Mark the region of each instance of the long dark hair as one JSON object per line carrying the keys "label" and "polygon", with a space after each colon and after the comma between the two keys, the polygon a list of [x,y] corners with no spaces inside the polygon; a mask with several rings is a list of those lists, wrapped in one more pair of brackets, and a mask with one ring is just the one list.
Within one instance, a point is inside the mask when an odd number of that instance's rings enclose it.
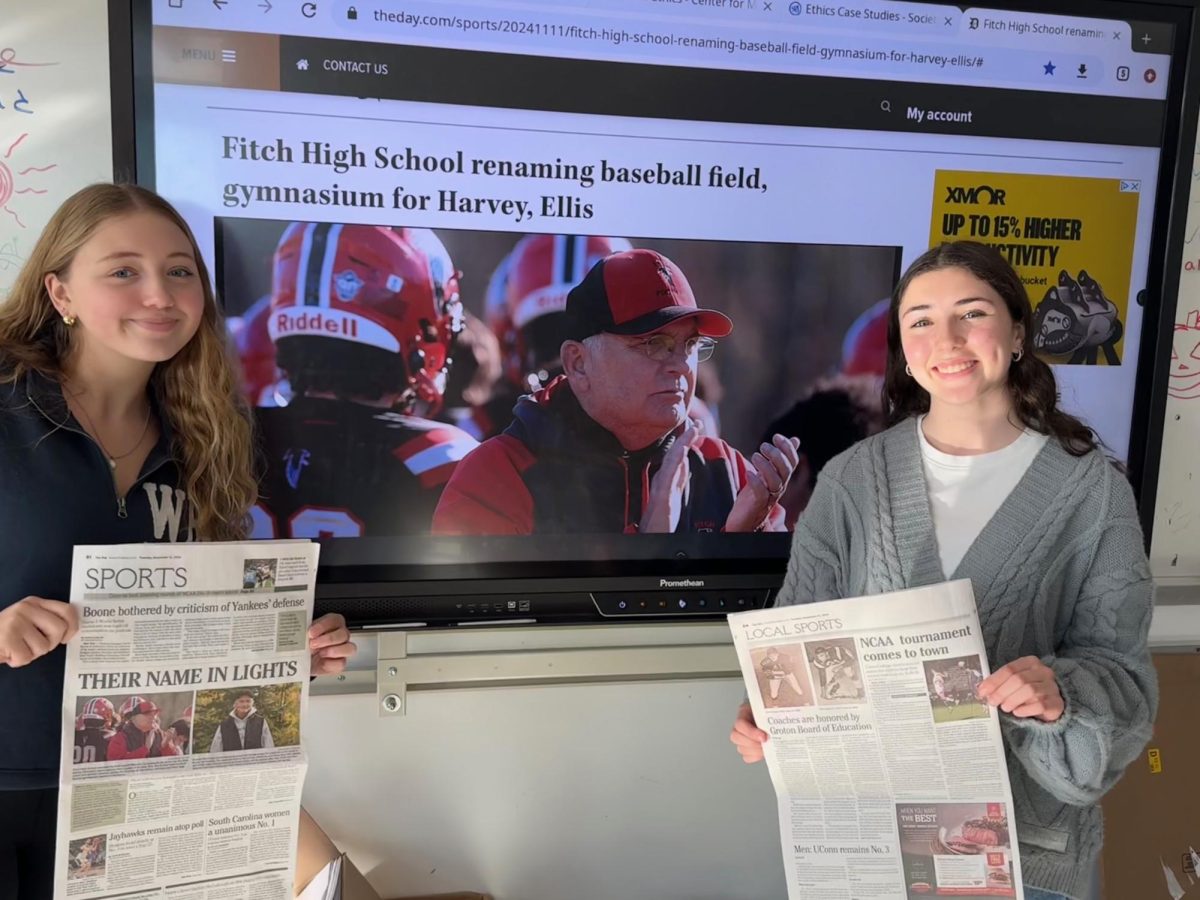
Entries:
{"label": "long dark hair", "polygon": [[1059,408],[1057,386],[1052,370],[1033,350],[1033,310],[1025,288],[1017,273],[998,251],[986,245],[970,241],[941,243],[927,251],[910,265],[897,284],[891,296],[887,331],[888,354],[883,393],[883,403],[889,426],[930,410],[930,395],[905,371],[906,363],[901,344],[899,310],[902,299],[913,279],[926,273],[949,268],[964,269],[991,287],[1003,300],[1014,322],[1023,328],[1022,358],[1012,362],[1008,370],[1007,384],[1012,397],[1014,413],[1023,426],[1056,439],[1068,453],[1080,457],[1098,447],[1098,440],[1091,428]]}

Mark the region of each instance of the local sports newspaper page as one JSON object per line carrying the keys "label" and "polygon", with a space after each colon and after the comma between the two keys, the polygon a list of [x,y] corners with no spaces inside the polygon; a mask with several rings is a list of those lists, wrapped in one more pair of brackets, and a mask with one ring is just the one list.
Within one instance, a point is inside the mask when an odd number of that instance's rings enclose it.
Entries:
{"label": "local sports newspaper page", "polygon": [[789,900],[907,900],[928,896],[966,898],[1023,897],[1011,794],[997,712],[976,697],[976,688],[989,672],[970,581],[963,580],[900,592],[729,615],[729,622],[757,725],[769,733],[764,755],[777,794]]}
{"label": "local sports newspaper page", "polygon": [[256,900],[291,897],[301,791],[307,762],[300,742],[307,706],[310,659],[307,647],[319,547],[306,541],[75,547],[70,601],[80,607],[81,633],[67,645],[55,887],[56,898],[120,897],[125,900]]}

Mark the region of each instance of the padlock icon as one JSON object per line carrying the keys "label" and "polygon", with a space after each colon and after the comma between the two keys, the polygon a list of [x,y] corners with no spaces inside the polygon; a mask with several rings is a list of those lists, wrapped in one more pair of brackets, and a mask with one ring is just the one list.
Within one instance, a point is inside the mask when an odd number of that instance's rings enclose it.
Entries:
{"label": "padlock icon", "polygon": [[355,6],[352,5],[347,8],[347,19],[352,20],[357,20],[358,14]]}

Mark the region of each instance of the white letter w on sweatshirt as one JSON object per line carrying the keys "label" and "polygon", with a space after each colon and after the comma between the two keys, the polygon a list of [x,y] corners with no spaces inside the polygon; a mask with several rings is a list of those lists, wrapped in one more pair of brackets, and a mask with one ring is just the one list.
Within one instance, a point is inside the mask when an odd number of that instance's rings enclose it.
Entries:
{"label": "white letter w on sweatshirt", "polygon": [[[187,495],[184,489],[144,482],[143,486],[147,494],[153,520],[155,540],[162,540],[169,527],[169,542],[176,542],[180,540],[179,532],[183,512],[187,504]],[[188,533],[183,540],[190,540],[191,522],[189,522]]]}

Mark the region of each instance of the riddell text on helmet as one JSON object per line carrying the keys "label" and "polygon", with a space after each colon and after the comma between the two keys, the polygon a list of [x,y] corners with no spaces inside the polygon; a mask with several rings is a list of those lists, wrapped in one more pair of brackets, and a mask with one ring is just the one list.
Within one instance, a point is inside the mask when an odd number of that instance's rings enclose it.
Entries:
{"label": "riddell text on helmet", "polygon": [[335,338],[370,345],[392,352],[399,352],[400,346],[398,339],[380,324],[362,316],[345,310],[326,308],[308,309],[298,307],[274,312],[268,322],[268,331],[272,341],[291,336],[311,335]]}
{"label": "riddell text on helmet", "polygon": [[316,333],[345,337],[353,340],[358,338],[358,324],[355,319],[342,317],[334,318],[322,312],[313,312],[305,314],[281,313],[276,314],[273,331],[278,335]]}

